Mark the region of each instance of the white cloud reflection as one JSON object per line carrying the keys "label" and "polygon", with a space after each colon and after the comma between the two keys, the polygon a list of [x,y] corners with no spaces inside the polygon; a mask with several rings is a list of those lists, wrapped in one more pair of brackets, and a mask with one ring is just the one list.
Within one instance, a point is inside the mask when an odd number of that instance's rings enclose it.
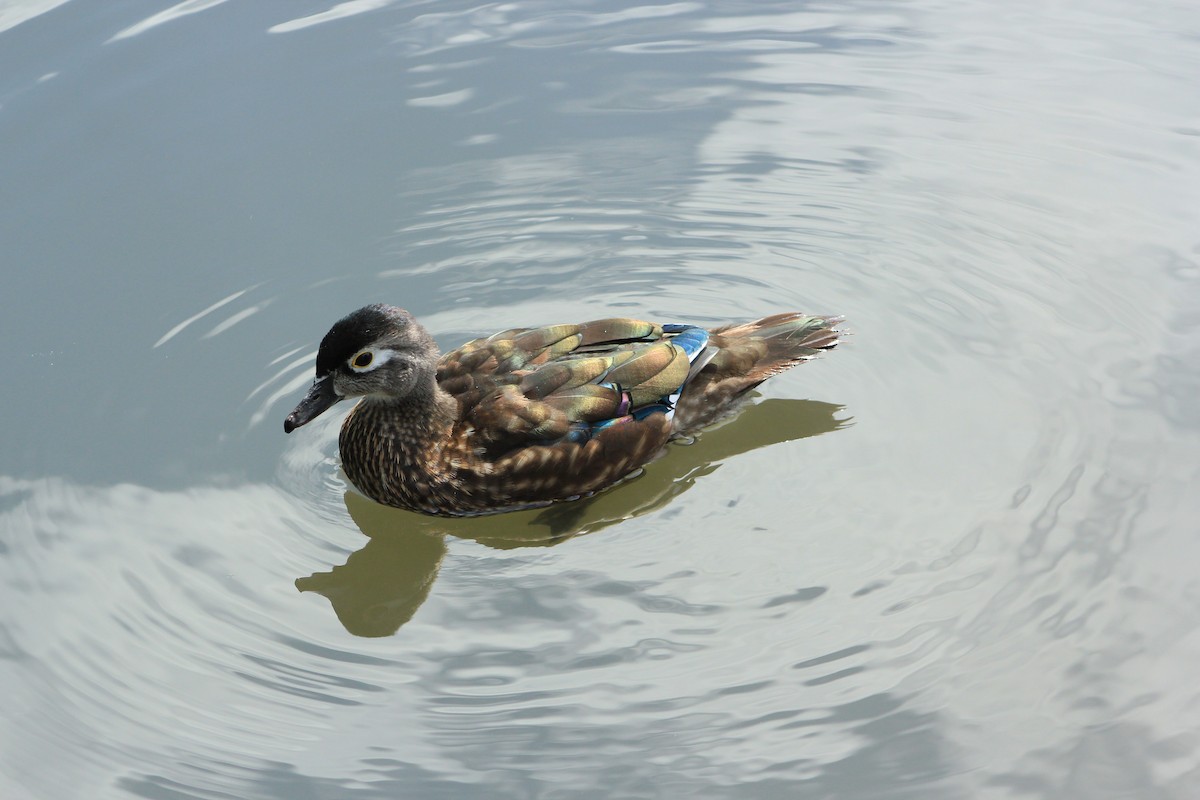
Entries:
{"label": "white cloud reflection", "polygon": [[223,4],[229,0],[185,0],[185,1],[153,15],[137,23],[122,30],[109,39],[107,43],[111,43],[138,35],[152,29],[189,15],[201,12],[216,6]]}
{"label": "white cloud reflection", "polygon": [[65,4],[69,0],[0,0],[0,32],[3,32]]}
{"label": "white cloud reflection", "polygon": [[301,17],[282,23],[276,24],[268,29],[268,33],[284,33],[296,31],[324,23],[380,9],[394,4],[396,0],[350,0],[337,4],[326,11]]}

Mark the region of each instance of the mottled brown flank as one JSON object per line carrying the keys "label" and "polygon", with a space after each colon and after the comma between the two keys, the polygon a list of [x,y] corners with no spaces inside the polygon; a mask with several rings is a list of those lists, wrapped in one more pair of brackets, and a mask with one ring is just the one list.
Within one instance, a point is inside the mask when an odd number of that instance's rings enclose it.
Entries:
{"label": "mottled brown flank", "polygon": [[569,499],[595,492],[621,479],[655,457],[673,436],[689,433],[725,414],[737,398],[770,376],[837,344],[834,318],[781,314],[751,323],[712,330],[710,344],[719,349],[709,363],[692,378],[679,399],[673,421],[660,413],[606,427],[583,444],[562,440],[574,423],[606,420],[619,414],[622,393],[590,383],[598,377],[616,383],[634,399],[634,407],[655,401],[682,383],[690,367],[682,350],[663,337],[660,326],[634,320],[601,320],[589,323],[507,331],[468,343],[443,357],[438,365],[438,388],[431,400],[365,398],[346,419],[340,437],[341,460],[348,477],[361,491],[379,502],[430,514],[451,515],[493,512]]}

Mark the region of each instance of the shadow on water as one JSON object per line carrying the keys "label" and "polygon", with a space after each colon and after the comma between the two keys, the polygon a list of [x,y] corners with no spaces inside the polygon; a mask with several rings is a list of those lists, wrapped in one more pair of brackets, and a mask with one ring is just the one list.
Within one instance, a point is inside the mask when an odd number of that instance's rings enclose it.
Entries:
{"label": "shadow on water", "polygon": [[349,556],[345,564],[295,580],[299,591],[319,593],[329,599],[340,621],[351,634],[366,637],[389,636],[407,622],[427,598],[447,550],[446,535],[473,540],[492,548],[546,547],[658,510],[718,468],[723,460],[766,446],[824,434],[846,426],[849,420],[835,418],[843,406],[811,400],[771,399],[750,406],[730,421],[706,430],[690,444],[675,443],[668,454],[616,488],[582,500],[544,508],[491,516],[456,519],[435,518],[380,505],[349,491],[344,498],[351,518],[369,539],[364,547]]}

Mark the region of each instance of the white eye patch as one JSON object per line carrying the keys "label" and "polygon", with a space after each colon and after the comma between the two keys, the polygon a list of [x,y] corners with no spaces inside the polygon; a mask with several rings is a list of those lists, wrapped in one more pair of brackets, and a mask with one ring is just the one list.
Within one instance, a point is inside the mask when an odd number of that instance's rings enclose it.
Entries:
{"label": "white eye patch", "polygon": [[360,374],[372,371],[389,362],[395,355],[395,351],[388,349],[378,349],[366,348],[353,355],[347,362],[352,371]]}

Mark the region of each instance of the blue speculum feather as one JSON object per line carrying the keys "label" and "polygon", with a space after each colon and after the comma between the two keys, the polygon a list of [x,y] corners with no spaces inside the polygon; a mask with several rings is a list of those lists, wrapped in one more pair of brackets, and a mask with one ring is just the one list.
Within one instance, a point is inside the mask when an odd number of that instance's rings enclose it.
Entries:
{"label": "blue speculum feather", "polygon": [[676,334],[670,341],[682,348],[688,356],[689,362],[693,362],[704,350],[707,345],[709,337],[708,331],[692,325],[670,324],[664,324],[662,328],[663,332]]}
{"label": "blue speculum feather", "polygon": [[[705,353],[709,339],[709,334],[707,330],[692,325],[666,324],[662,326],[664,332],[677,334],[671,339],[672,343],[680,347],[687,355],[690,364],[696,364],[697,360]],[[699,368],[702,364],[693,367],[689,372],[688,378],[665,399],[665,413],[672,417],[674,413],[674,405],[687,382]]]}
{"label": "blue speculum feather", "polygon": [[673,405],[664,399],[663,402],[642,407],[634,411],[629,418],[640,421],[650,416],[655,413],[665,413],[672,416],[674,411]]}

